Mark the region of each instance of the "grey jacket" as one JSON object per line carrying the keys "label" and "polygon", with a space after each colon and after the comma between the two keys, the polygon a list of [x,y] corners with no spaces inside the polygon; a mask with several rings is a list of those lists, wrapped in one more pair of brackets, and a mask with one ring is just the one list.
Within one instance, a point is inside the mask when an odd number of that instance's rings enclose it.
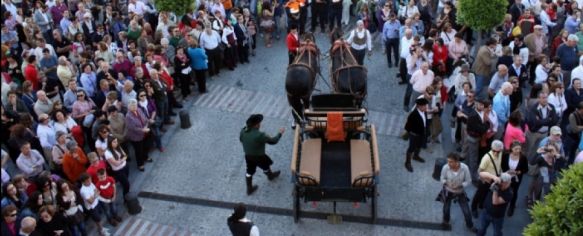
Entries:
{"label": "grey jacket", "polygon": [[456,175],[450,168],[447,164],[443,166],[441,173],[440,182],[445,185],[445,187],[449,192],[456,193],[462,193],[465,187],[471,184],[471,175],[468,167],[465,163],[460,163],[460,167]]}

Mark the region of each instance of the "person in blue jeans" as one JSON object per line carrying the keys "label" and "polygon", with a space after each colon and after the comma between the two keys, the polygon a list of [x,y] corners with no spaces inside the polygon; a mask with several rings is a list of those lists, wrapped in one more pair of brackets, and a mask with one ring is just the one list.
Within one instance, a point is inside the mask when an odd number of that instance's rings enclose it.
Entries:
{"label": "person in blue jeans", "polygon": [[502,231],[503,227],[505,213],[514,193],[510,187],[512,178],[509,174],[503,173],[498,177],[487,172],[481,172],[480,177],[484,179],[489,179],[494,181],[490,190],[484,201],[484,209],[481,213],[480,218],[480,227],[477,234],[479,236],[483,236],[485,235],[490,224],[492,224],[494,229],[494,236],[501,236],[503,235]]}

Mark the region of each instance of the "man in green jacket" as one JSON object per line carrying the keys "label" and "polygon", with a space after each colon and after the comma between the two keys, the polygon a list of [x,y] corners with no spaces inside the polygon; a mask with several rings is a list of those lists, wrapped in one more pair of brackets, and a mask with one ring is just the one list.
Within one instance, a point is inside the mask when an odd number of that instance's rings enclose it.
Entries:
{"label": "man in green jacket", "polygon": [[274,138],[259,130],[263,115],[259,114],[253,114],[247,119],[245,127],[240,131],[240,140],[243,146],[247,168],[246,177],[247,195],[249,195],[256,191],[258,187],[252,184],[252,179],[257,167],[261,168],[267,176],[269,180],[273,180],[280,175],[280,171],[271,172],[270,166],[274,163],[273,162],[270,157],[265,154],[265,143],[272,145],[277,144],[277,143],[286,129],[280,128],[279,132]]}

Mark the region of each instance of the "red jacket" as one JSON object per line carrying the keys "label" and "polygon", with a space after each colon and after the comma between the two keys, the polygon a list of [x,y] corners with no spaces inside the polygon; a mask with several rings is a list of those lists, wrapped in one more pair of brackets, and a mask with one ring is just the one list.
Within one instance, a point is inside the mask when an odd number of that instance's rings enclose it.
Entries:
{"label": "red jacket", "polygon": [[294,53],[296,53],[299,46],[299,39],[291,33],[289,33],[286,40],[287,44],[288,51]]}
{"label": "red jacket", "polygon": [[28,64],[25,69],[24,74],[25,80],[30,81],[32,84],[33,91],[36,91],[40,89],[40,82],[38,74],[38,71],[35,65],[33,64]]}
{"label": "red jacket", "polygon": [[160,79],[166,83],[167,87],[167,92],[169,92],[173,91],[174,86],[173,83],[173,79],[168,73],[166,70],[162,70],[162,72],[160,74]]}
{"label": "red jacket", "polygon": [[442,46],[440,48],[436,42],[433,46],[433,65],[436,66],[440,64],[441,62],[446,63],[448,56],[448,50],[447,46],[444,45]]}

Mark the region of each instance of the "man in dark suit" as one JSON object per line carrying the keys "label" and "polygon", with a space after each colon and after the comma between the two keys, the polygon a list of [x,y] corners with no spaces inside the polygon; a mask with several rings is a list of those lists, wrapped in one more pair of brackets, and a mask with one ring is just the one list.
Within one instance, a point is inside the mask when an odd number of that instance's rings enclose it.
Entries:
{"label": "man in dark suit", "polygon": [[513,59],[513,63],[509,68],[509,69],[508,73],[509,77],[516,76],[519,80],[521,86],[525,86],[526,84],[529,80],[529,74],[527,70],[525,65],[522,64],[522,57],[519,55],[514,55]]}
{"label": "man in dark suit", "polygon": [[416,106],[414,110],[409,114],[406,122],[405,129],[408,133],[409,137],[409,146],[407,150],[406,157],[405,168],[410,172],[414,172],[411,164],[411,159],[424,163],[426,161],[418,155],[421,148],[425,142],[426,135],[427,121],[426,113],[429,101],[424,98],[419,98],[414,102],[416,102]]}
{"label": "man in dark suit", "polygon": [[467,118],[466,127],[463,145],[462,150],[462,154],[463,158],[467,161],[472,176],[472,180],[474,183],[478,183],[478,175],[477,171],[480,158],[479,152],[480,146],[480,142],[483,137],[486,133],[490,127],[490,123],[488,120],[490,119],[487,114],[484,110],[492,104],[488,99],[483,99],[476,101],[475,109],[468,114],[466,114]]}

